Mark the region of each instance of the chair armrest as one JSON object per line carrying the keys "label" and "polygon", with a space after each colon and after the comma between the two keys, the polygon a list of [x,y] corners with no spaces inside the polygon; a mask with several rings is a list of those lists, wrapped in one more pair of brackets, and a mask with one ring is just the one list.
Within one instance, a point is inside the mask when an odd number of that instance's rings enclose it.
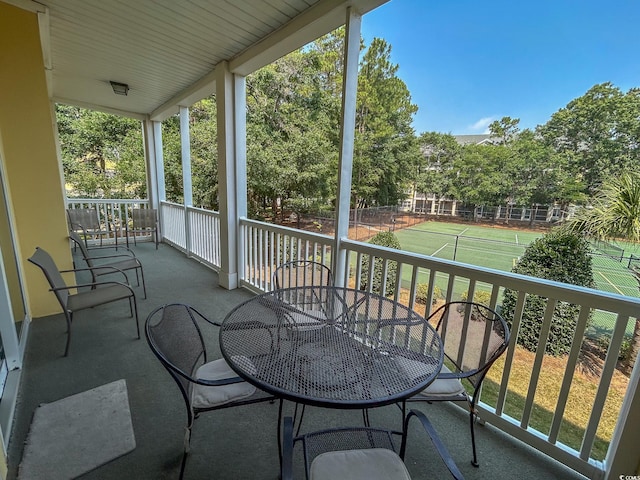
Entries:
{"label": "chair armrest", "polygon": [[[113,254],[111,255],[104,255],[90,256],[89,259],[92,260],[98,260],[115,259],[119,258],[131,260],[132,259],[136,260],[138,259],[134,256],[129,255],[125,254]],[[92,268],[99,268],[107,265],[97,265]]]}
{"label": "chair armrest", "polygon": [[283,421],[283,443],[282,448],[281,471],[281,480],[293,480],[293,449],[294,445],[293,430],[293,418],[286,416]]}
{"label": "chair armrest", "polygon": [[73,230],[78,230],[78,229],[83,231],[84,234],[85,230],[85,229],[82,224],[75,222],[70,222],[70,225]]}
{"label": "chair armrest", "polygon": [[[72,273],[84,271],[91,271],[98,270],[111,269],[115,272],[112,273],[121,273],[125,279],[125,283],[129,284],[128,283],[128,278],[125,272],[120,269],[116,267],[106,265],[104,266],[100,266],[90,267],[75,269],[64,270],[60,270],[60,273]],[[120,282],[115,282],[118,283]]]}
{"label": "chair armrest", "polygon": [[221,325],[220,323],[209,319],[203,314],[193,307],[189,305],[189,310],[195,313],[200,318],[211,325],[215,326],[219,328]]}
{"label": "chair armrest", "polygon": [[[123,251],[123,253],[118,253],[119,256],[127,256],[136,257],[135,253],[129,248],[125,246],[107,245],[102,246],[93,246],[86,248],[90,253],[97,250],[114,250],[117,252]],[[97,257],[92,257],[93,258],[99,258]],[[112,254],[115,255],[117,254]]]}
{"label": "chair armrest", "polygon": [[200,379],[198,378],[192,379],[194,383],[207,386],[222,386],[236,384],[245,382],[245,380],[240,377],[232,377],[228,378],[214,380]]}
{"label": "chair armrest", "polygon": [[405,419],[403,439],[400,454],[401,458],[404,458],[409,421],[414,417],[418,418],[438,453],[453,477],[457,480],[463,480],[464,478],[443,442],[440,439],[434,427],[423,412],[416,410],[411,410]]}
{"label": "chair armrest", "polygon": [[132,287],[126,283],[113,281],[109,281],[105,282],[93,282],[81,284],[68,285],[63,287],[54,287],[49,289],[49,291],[55,292],[55,291],[76,289],[86,287],[95,287],[107,285],[119,285],[125,287],[130,291],[133,296],[134,294]]}

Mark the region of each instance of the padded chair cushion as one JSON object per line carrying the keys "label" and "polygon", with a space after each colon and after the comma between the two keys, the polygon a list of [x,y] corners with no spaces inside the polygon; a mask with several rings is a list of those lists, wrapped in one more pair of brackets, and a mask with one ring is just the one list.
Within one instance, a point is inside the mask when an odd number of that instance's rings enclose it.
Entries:
{"label": "padded chair cushion", "polygon": [[338,451],[329,452],[318,455],[313,461],[310,468],[310,480],[411,480],[405,465],[399,456],[391,450],[382,448],[371,449]]}
{"label": "padded chair cushion", "polygon": [[[460,380],[456,378],[445,379],[437,378],[430,385],[415,395],[414,397],[439,397],[437,396],[447,397],[465,394],[465,390]],[[450,369],[443,365],[440,373],[451,373]]]}
{"label": "padded chair cushion", "polygon": [[[220,386],[208,386],[197,384],[193,384],[192,397],[192,408],[197,409],[210,408],[246,398],[252,396],[255,392],[257,388],[246,382],[242,382]],[[234,378],[238,376],[229,366],[224,359],[219,359],[204,364],[197,369],[196,374],[196,378],[206,380],[220,380],[228,378]]]}

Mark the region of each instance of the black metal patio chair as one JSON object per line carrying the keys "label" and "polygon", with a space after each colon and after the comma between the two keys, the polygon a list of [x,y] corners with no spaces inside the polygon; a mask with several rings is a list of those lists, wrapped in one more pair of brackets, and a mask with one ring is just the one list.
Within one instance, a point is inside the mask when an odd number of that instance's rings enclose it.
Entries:
{"label": "black metal patio chair", "polygon": [[[94,282],[98,282],[98,277],[115,273],[134,270],[136,275],[137,285],[140,286],[140,276],[142,280],[143,291],[145,300],[147,297],[143,268],[140,260],[136,257],[134,252],[126,247],[108,246],[93,247],[89,249],[76,232],[70,230],[69,237],[80,250],[85,261],[90,270]],[[106,252],[115,249],[117,253],[106,254]]]}
{"label": "black metal patio chair", "polygon": [[[129,299],[130,312],[136,323],[137,337],[140,338],[136,297],[132,288],[127,284],[122,282],[110,281],[68,285],[62,277],[62,273],[90,272],[90,268],[66,270],[59,270],[51,256],[43,249],[36,247],[36,251],[28,260],[42,270],[65,315],[67,326],[67,338],[64,355],[68,355],[71,336],[71,326],[74,312],[112,302],[125,299]],[[126,274],[120,271],[126,282]],[[69,291],[78,289],[75,294]]]}
{"label": "black metal patio chair", "polygon": [[294,480],[294,449],[296,445],[301,444],[306,480],[334,480],[338,479],[361,480],[410,480],[409,472],[404,462],[409,424],[412,418],[418,419],[428,437],[453,478],[460,480],[464,477],[440,440],[429,420],[423,412],[412,410],[405,418],[402,432],[370,427],[356,427],[334,428],[308,433],[294,437],[293,432],[293,418],[285,417],[283,429],[283,454],[281,480]]}
{"label": "black metal patio chair", "polygon": [[272,284],[274,289],[283,289],[292,287],[305,286],[313,287],[316,286],[334,286],[334,281],[333,276],[330,268],[321,263],[309,260],[297,260],[284,263],[276,268],[272,276]]}
{"label": "black metal patio chair", "polygon": [[[330,287],[334,285],[334,280],[330,268],[320,263],[308,260],[298,260],[285,263],[276,268],[272,276],[272,284],[275,294],[278,299],[299,309],[301,313],[297,315],[293,309],[288,318],[297,332],[311,331],[326,326],[328,319],[340,315],[343,311],[339,308],[341,303],[329,290],[320,287]],[[298,291],[297,287],[306,287]]]}
{"label": "black metal patio chair", "polygon": [[468,406],[473,457],[471,464],[478,467],[475,433],[474,427],[477,416],[476,406],[479,400],[482,383],[489,369],[508,347],[510,334],[506,321],[494,310],[482,304],[470,302],[452,302],[442,305],[430,315],[429,321],[436,324],[436,329],[441,337],[444,346],[445,360],[442,370],[434,382],[425,389],[406,401],[414,402],[459,401],[466,402]]}
{"label": "black metal patio chair", "polygon": [[174,303],[161,306],[150,313],[146,321],[145,330],[147,340],[152,351],[177,384],[184,400],[187,413],[187,424],[184,441],[184,448],[179,477],[183,477],[190,446],[191,433],[195,419],[203,412],[274,400],[273,396],[256,388],[243,380],[232,370],[224,359],[209,360],[205,343],[198,322],[203,321],[218,328],[219,324],[208,319],[194,308],[186,304]]}

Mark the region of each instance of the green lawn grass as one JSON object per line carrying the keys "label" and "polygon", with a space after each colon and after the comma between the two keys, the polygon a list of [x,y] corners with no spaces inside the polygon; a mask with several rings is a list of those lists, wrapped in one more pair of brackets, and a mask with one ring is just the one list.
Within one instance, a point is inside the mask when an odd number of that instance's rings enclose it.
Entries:
{"label": "green lawn grass", "polygon": [[[578,426],[571,422],[564,420],[560,429],[558,441],[577,451],[580,450],[585,430],[584,426]],[[534,405],[530,419],[529,426],[541,432],[548,434],[553,420],[554,412],[548,410],[538,405]],[[525,397],[510,390],[507,395],[507,400],[503,413],[517,420],[521,420],[525,404]],[[495,407],[498,395],[499,385],[487,378],[483,381],[482,397],[482,401],[490,405]],[[596,435],[591,453],[591,457],[596,460],[604,460],[610,443],[609,439],[604,439]]]}

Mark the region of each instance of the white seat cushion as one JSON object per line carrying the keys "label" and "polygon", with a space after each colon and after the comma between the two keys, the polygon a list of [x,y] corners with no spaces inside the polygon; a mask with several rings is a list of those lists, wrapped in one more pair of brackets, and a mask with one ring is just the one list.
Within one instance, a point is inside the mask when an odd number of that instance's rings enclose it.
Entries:
{"label": "white seat cushion", "polygon": [[337,451],[324,453],[316,457],[313,461],[310,468],[310,480],[410,480],[410,476],[401,458],[393,451],[381,448],[372,449]]}
{"label": "white seat cushion", "polygon": [[[255,393],[256,388],[252,385],[246,382],[242,382],[221,386],[207,386],[198,384],[194,384],[192,392],[192,408],[209,408],[225,404],[234,401],[249,397]],[[238,377],[237,373],[232,370],[224,359],[219,359],[204,364],[197,369],[196,374],[196,378],[204,380],[219,380]]]}
{"label": "white seat cushion", "polygon": [[[446,379],[440,378],[436,378],[430,385],[415,395],[414,398],[423,396],[426,397],[437,397],[439,396],[446,397],[463,394],[465,391],[464,387],[459,379],[455,378]],[[440,373],[452,373],[444,364]]]}

